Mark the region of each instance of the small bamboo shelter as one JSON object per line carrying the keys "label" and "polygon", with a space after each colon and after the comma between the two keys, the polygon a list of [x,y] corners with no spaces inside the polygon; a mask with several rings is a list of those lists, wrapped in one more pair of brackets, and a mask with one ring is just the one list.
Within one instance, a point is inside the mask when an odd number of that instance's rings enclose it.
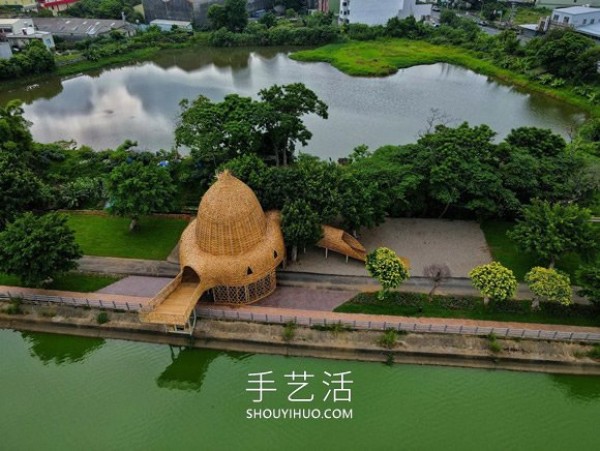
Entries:
{"label": "small bamboo shelter", "polygon": [[280,226],[280,215],[277,211],[264,212],[254,192],[246,185],[225,170],[201,199],[197,216],[184,231],[180,241],[180,273],[151,302],[141,315],[142,321],[170,326],[173,331],[190,332],[195,323],[194,307],[203,294],[211,295],[215,303],[239,305],[253,303],[271,294],[276,288],[276,268],[285,258],[285,247]]}

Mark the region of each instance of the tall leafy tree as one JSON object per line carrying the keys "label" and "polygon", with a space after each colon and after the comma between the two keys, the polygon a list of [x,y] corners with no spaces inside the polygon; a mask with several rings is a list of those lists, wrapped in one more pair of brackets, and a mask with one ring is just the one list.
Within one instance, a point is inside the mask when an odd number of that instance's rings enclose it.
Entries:
{"label": "tall leafy tree", "polygon": [[[531,199],[538,198],[551,201],[572,200],[576,201],[585,196],[585,192],[575,188],[582,177],[586,165],[584,159],[576,152],[568,148],[563,138],[550,130],[533,127],[521,127],[512,131],[498,148],[500,171],[506,187],[515,193],[520,203],[529,203]],[[589,188],[593,189],[593,185],[589,184]]]}
{"label": "tall leafy tree", "polygon": [[437,203],[434,207],[440,208],[438,215],[442,218],[452,207],[466,210],[480,217],[501,215],[516,208],[517,203],[512,193],[505,188],[496,167],[496,146],[491,142],[495,134],[487,125],[471,127],[465,123],[453,128],[438,124],[433,133],[427,134],[418,140],[417,145],[406,148],[403,159],[412,166],[412,171],[422,175],[420,190],[424,190],[428,197]]}
{"label": "tall leafy tree", "polygon": [[32,209],[43,208],[49,200],[50,196],[47,186],[27,167],[19,156],[14,153],[0,150],[0,230],[10,221],[19,214]]}
{"label": "tall leafy tree", "polygon": [[346,172],[339,180],[337,188],[339,192],[339,210],[345,227],[349,229],[357,237],[358,230],[363,227],[371,228],[382,223],[385,218],[386,200],[377,183],[366,180],[362,180],[356,175],[351,172]]}
{"label": "tall leafy tree", "polygon": [[17,153],[29,160],[29,155],[24,155],[32,151],[33,139],[29,129],[30,124],[23,116],[24,112],[21,100],[11,100],[4,107],[0,106],[0,151],[7,151]]}
{"label": "tall leafy tree", "polygon": [[225,0],[224,5],[214,4],[209,7],[207,14],[208,18],[211,22],[212,28],[216,30],[224,27],[225,28],[232,32],[243,32],[248,23],[247,0]]}
{"label": "tall leafy tree", "polygon": [[187,100],[183,100],[180,104],[182,111],[178,125],[175,132],[176,144],[190,147],[192,157],[199,169],[212,174],[218,166],[231,159],[247,153],[258,153],[261,141],[260,119],[262,115],[260,104],[248,97],[242,97],[236,94],[225,96],[222,102],[215,103],[201,95],[191,103]]}
{"label": "tall leafy tree", "polygon": [[37,216],[31,213],[26,213],[9,224],[4,231],[0,233],[0,272],[18,276],[26,286],[41,286],[43,282],[69,270],[75,269],[77,265],[76,260],[80,258],[82,254],[80,249],[75,240],[74,232],[67,226],[67,216],[56,213],[51,213],[41,216]]}
{"label": "tall leafy tree", "polygon": [[286,165],[291,161],[297,144],[306,145],[312,135],[303,122],[302,116],[312,113],[327,118],[327,106],[309,89],[300,83],[283,86],[274,86],[259,92],[260,101],[229,94],[222,102],[214,103],[205,97],[201,96],[191,103],[187,100],[181,101],[182,113],[175,133],[177,145],[189,147],[200,176],[205,177],[226,161],[241,155],[254,153],[261,156],[267,162]]}
{"label": "tall leafy tree", "polygon": [[549,267],[553,268],[557,259],[569,252],[580,252],[588,255],[598,249],[600,238],[599,234],[590,221],[591,217],[590,211],[574,204],[570,205],[552,204],[546,201],[534,200],[531,205],[523,208],[523,219],[518,221],[516,226],[508,233],[509,238],[515,241],[522,250],[533,253],[540,258],[549,262]]}
{"label": "tall leafy tree", "polygon": [[312,210],[309,204],[302,200],[296,200],[285,205],[281,213],[282,219],[281,227],[286,245],[291,246],[292,250],[291,255],[291,260],[296,261],[299,247],[305,248],[307,246],[315,244],[322,236],[322,227],[320,223],[318,214]]}
{"label": "tall leafy tree", "polygon": [[111,203],[110,212],[116,215],[131,217],[130,232],[137,228],[139,217],[156,212],[166,212],[172,209],[175,203],[176,187],[167,169],[159,166],[154,163],[145,164],[140,161],[134,161],[130,163],[126,162],[113,169],[108,178],[108,190]]}
{"label": "tall leafy tree", "polygon": [[287,85],[274,85],[269,88],[259,91],[259,96],[264,107],[264,114],[260,126],[264,130],[262,150],[272,149],[277,165],[286,165],[292,160],[296,146],[299,143],[305,146],[312,137],[312,134],[305,125],[302,117],[307,114],[315,114],[323,119],[328,119],[328,107],[314,92],[301,83],[295,83]]}

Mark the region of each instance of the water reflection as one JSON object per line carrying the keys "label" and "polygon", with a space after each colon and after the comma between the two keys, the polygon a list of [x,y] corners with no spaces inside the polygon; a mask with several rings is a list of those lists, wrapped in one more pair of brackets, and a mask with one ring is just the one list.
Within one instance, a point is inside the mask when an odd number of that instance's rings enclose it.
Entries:
{"label": "water reflection", "polygon": [[157,385],[162,388],[190,391],[200,391],[209,368],[215,359],[225,357],[233,361],[241,361],[251,356],[250,354],[238,353],[225,353],[221,351],[202,349],[196,349],[179,346],[174,346],[170,345],[169,350],[172,363],[163,371],[156,381]]}
{"label": "water reflection", "polygon": [[84,361],[94,352],[101,348],[104,344],[106,340],[99,338],[77,337],[72,336],[42,333],[21,332],[22,337],[30,345],[30,355],[37,358],[44,364],[54,363],[59,365],[75,363]]}
{"label": "water reflection", "polygon": [[581,401],[592,401],[600,399],[600,381],[598,377],[588,376],[566,375],[550,375],[550,378],[556,387],[560,389],[564,393],[571,398]]}
{"label": "water reflection", "polygon": [[31,91],[21,90],[0,93],[0,104],[14,98],[24,98],[28,103],[25,108],[25,117],[33,123],[32,130],[35,139],[43,142],[70,139],[97,149],[114,148],[127,139],[137,140],[141,148],[150,150],[167,149],[172,147],[181,98],[193,99],[201,94],[217,101],[234,92],[247,96],[255,96],[258,91],[273,84],[303,82],[329,105],[329,119],[325,121],[315,116],[308,116],[305,122],[314,135],[308,147],[300,150],[333,159],[345,156],[356,146],[363,143],[375,148],[387,144],[404,144],[414,141],[434,108],[460,122],[468,121],[474,124],[487,123],[497,132],[499,140],[517,126],[535,126],[549,128],[566,136],[573,123],[585,118],[580,110],[541,95],[521,92],[464,69],[446,64],[412,67],[387,78],[363,78],[349,77],[325,63],[302,63],[291,60],[282,49],[224,49],[199,48],[179,50],[162,54],[154,61],[76,77],[59,82],[55,79]]}

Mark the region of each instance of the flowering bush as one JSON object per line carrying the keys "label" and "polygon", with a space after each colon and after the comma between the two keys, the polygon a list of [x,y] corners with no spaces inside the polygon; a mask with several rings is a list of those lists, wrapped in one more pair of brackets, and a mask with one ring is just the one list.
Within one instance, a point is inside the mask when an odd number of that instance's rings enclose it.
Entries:
{"label": "flowering bush", "polygon": [[383,290],[378,294],[378,298],[383,301],[390,289],[398,287],[402,282],[410,277],[409,270],[400,258],[396,254],[393,250],[385,247],[381,247],[367,255],[366,264],[366,268],[370,275],[376,279],[382,286]]}
{"label": "flowering bush", "polygon": [[486,305],[490,299],[501,301],[512,299],[516,290],[517,282],[512,270],[505,267],[498,262],[492,262],[492,263],[481,265],[474,268],[468,273],[475,288],[479,290],[484,298]]}
{"label": "flowering bush", "polygon": [[570,305],[572,302],[572,291],[569,276],[553,269],[538,267],[533,267],[525,276],[525,280],[531,290],[537,298],[531,308],[538,308],[540,298],[552,302],[556,302],[565,305]]}

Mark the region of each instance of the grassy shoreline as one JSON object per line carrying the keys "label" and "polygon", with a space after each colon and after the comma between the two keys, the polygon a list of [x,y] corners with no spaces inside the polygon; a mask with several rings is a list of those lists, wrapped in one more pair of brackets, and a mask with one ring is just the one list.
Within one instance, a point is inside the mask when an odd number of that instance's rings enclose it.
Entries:
{"label": "grassy shoreline", "polygon": [[480,59],[473,53],[460,47],[431,44],[425,41],[418,41],[403,39],[382,39],[374,41],[354,41],[338,44],[331,44],[311,50],[304,50],[291,54],[290,58],[303,62],[327,62],[348,75],[355,76],[386,77],[402,69],[418,65],[445,63],[457,65],[528,91],[540,93],[575,106],[593,115],[600,115],[600,107],[590,104],[588,100],[566,89],[551,88],[535,82],[523,75],[499,67],[488,61]]}
{"label": "grassy shoreline", "polygon": [[599,310],[591,306],[574,304],[570,306],[564,306],[545,302],[541,302],[541,310],[531,311],[531,301],[512,301],[493,303],[485,306],[481,298],[469,296],[434,295],[430,301],[426,294],[403,292],[391,292],[385,301],[379,301],[374,293],[360,293],[350,300],[335,308],[334,312],[401,316],[423,318],[448,318],[493,321],[581,326],[592,327],[600,327],[600,321]]}

